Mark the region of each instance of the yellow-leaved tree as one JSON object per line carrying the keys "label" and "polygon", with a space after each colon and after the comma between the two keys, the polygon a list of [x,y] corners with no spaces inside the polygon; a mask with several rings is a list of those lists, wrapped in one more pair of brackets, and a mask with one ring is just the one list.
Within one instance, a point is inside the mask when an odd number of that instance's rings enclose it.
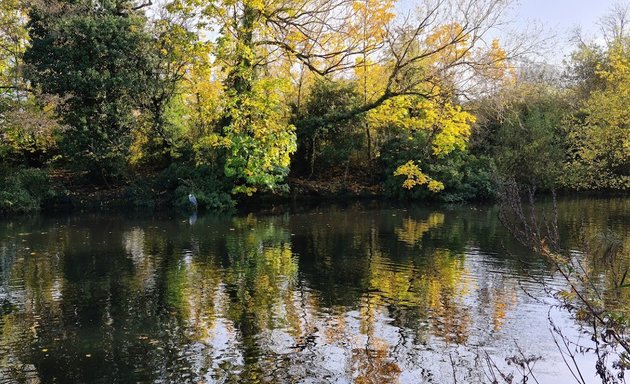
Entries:
{"label": "yellow-leaved tree", "polygon": [[[474,45],[475,36],[469,34],[459,22],[441,24],[425,35],[409,42],[405,54],[415,57],[411,62],[402,64],[400,78],[395,78],[395,86],[400,88],[395,97],[389,98],[376,107],[368,111],[366,122],[369,143],[369,130],[375,131],[376,141],[382,145],[399,136],[406,137],[411,144],[399,146],[394,150],[401,156],[393,160],[397,165],[393,172],[394,176],[403,176],[402,187],[410,190],[423,185],[434,193],[445,189],[444,182],[432,176],[424,170],[426,163],[436,163],[455,151],[465,151],[471,132],[471,126],[475,121],[474,115],[459,105],[456,84],[467,75],[462,73],[459,63],[468,61],[476,63],[475,68],[467,68],[478,72],[477,80],[482,80],[489,84],[507,81],[511,75],[507,53],[495,38],[487,49],[478,49]],[[388,77],[393,69],[401,65],[399,57],[394,54],[392,59],[379,65],[372,64],[370,72],[363,70],[364,66],[357,69],[358,80],[373,92],[365,101],[371,102],[380,95],[391,91]],[[408,89],[409,84],[414,84],[413,89]],[[403,155],[405,146],[409,153]]]}
{"label": "yellow-leaved tree", "polygon": [[[359,91],[363,99],[363,104],[367,104],[377,98],[383,91],[384,68],[378,64],[376,55],[382,48],[387,36],[387,27],[395,17],[393,10],[395,2],[391,0],[355,0],[352,5],[356,15],[351,28],[351,33],[359,37],[362,45],[362,55],[357,58],[357,64],[355,71],[359,86]],[[364,119],[364,126],[366,137],[367,158],[371,159],[373,155],[373,141],[369,119]]]}
{"label": "yellow-leaved tree", "polygon": [[630,189],[630,37],[618,39],[611,44],[606,55],[606,63],[600,63],[596,74],[604,84],[602,88],[594,90],[585,101],[581,109],[573,117],[569,124],[568,137],[570,148],[570,157],[564,182],[573,187],[588,189],[604,189],[609,188],[626,190]]}
{"label": "yellow-leaved tree", "polygon": [[447,101],[439,102],[439,98],[426,99],[413,96],[407,96],[390,100],[368,113],[368,119],[373,127],[384,134],[401,135],[411,142],[420,139],[421,143],[414,158],[397,160],[404,162],[395,169],[394,176],[405,176],[402,186],[407,189],[412,189],[419,186],[426,186],[431,192],[438,192],[444,189],[444,184],[422,171],[422,161],[442,158],[456,150],[465,150],[471,131],[471,124],[475,122],[475,117],[460,106]]}
{"label": "yellow-leaved tree", "polygon": [[[438,116],[433,120],[427,120],[433,131],[430,147],[435,146],[435,156],[440,156],[459,147],[467,133],[463,126],[472,122],[457,105],[457,99],[450,93],[482,68],[496,65],[483,54],[494,49],[484,45],[483,35],[498,23],[507,5],[504,0],[451,0],[422,3],[410,17],[395,17],[393,0],[219,0],[174,0],[169,3],[172,10],[190,15],[198,23],[200,36],[212,30],[214,48],[212,54],[222,88],[215,129],[200,141],[200,160],[204,161],[206,150],[213,149],[223,154],[224,173],[234,185],[233,192],[250,194],[261,189],[273,190],[282,185],[289,168],[289,159],[296,149],[296,132],[318,132],[321,127],[336,126],[352,121],[391,100],[408,97],[427,102],[430,107],[426,112]],[[362,100],[345,108],[332,108],[316,115],[301,116],[300,111],[305,77],[302,70],[333,80],[356,80]],[[371,126],[370,119],[364,119],[368,159],[376,155],[373,134],[378,127]],[[291,116],[286,104],[289,99],[296,100],[298,113]],[[297,83],[297,92],[291,86],[291,79]],[[436,87],[449,91],[436,93]],[[499,60],[507,60],[507,53]]]}

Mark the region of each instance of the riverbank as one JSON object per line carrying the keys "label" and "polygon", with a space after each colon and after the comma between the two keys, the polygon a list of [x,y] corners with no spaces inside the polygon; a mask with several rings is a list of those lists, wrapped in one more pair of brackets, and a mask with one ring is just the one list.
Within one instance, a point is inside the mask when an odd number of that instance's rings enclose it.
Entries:
{"label": "riverbank", "polygon": [[[139,209],[166,210],[181,207],[181,204],[177,204],[171,200],[168,191],[151,190],[138,193],[133,186],[123,185],[124,186],[107,187],[96,185],[72,185],[56,190],[53,197],[47,199],[42,202],[42,211],[50,211],[104,209]],[[345,183],[338,181],[327,183],[321,181],[293,178],[288,180],[288,191],[274,193],[270,192],[257,194],[252,196],[239,196],[234,199],[234,208],[254,209],[258,206],[266,206],[293,202],[359,200],[368,200],[372,199],[388,201],[393,201],[383,194],[382,187],[378,185],[369,185],[352,182]],[[144,200],[140,195],[146,196]]]}
{"label": "riverbank", "polygon": [[[297,204],[310,206],[330,202],[350,203],[357,201],[374,201],[392,203],[424,202],[428,204],[455,204],[443,201],[438,198],[428,199],[402,200],[389,197],[384,194],[382,185],[372,185],[353,182],[344,183],[339,181],[328,183],[318,180],[291,178],[288,182],[288,191],[281,193],[262,193],[251,196],[241,196],[234,200],[234,206],[219,211],[257,212],[267,210],[275,211],[275,206]],[[153,190],[142,194],[153,196],[147,200],[141,200],[131,186],[106,187],[93,185],[83,185],[58,191],[54,197],[43,201],[41,211],[48,212],[103,210],[131,210],[165,211],[187,209],[187,205],[176,204],[170,200],[168,191],[159,191]],[[557,196],[567,198],[605,198],[630,197],[630,191],[587,191],[559,190]],[[472,199],[454,203],[468,205],[489,204],[496,203],[497,199]],[[551,195],[547,190],[538,194],[544,199]],[[208,211],[218,211],[215,209],[201,209]]]}
{"label": "riverbank", "polygon": [[[187,194],[194,193],[200,201],[199,211],[229,211],[252,212],[269,209],[274,210],[274,206],[293,203],[310,205],[325,202],[350,202],[360,200],[374,200],[388,202],[415,202],[461,204],[497,202],[497,196],[452,199],[448,191],[432,194],[421,194],[393,195],[386,190],[386,183],[378,177],[361,172],[331,172],[325,177],[313,178],[289,177],[285,188],[269,192],[261,192],[251,195],[229,195],[229,186],[218,184],[216,190],[190,182],[185,182],[178,175],[165,177],[161,174],[153,175],[136,175],[133,182],[108,184],[88,182],[84,174],[57,170],[17,173],[16,179],[21,182],[4,187],[7,191],[0,190],[0,197],[4,196],[4,209],[0,206],[0,215],[10,215],[37,212],[75,212],[99,210],[112,211],[124,210],[151,211],[190,210]],[[558,192],[558,196],[611,197],[627,197],[629,192],[612,190],[594,191],[578,191],[565,189]],[[537,191],[543,197],[549,192]]]}

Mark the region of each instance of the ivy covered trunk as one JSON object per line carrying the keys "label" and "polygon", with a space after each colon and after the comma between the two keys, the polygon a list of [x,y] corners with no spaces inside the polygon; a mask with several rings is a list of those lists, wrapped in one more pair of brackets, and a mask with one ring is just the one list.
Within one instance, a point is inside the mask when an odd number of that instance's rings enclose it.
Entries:
{"label": "ivy covered trunk", "polygon": [[205,145],[223,148],[225,152],[225,175],[233,181],[233,193],[244,193],[250,195],[258,190],[272,190],[283,189],[285,179],[289,172],[290,156],[296,149],[295,128],[288,123],[289,111],[283,99],[283,91],[289,84],[282,79],[258,78],[257,72],[265,66],[255,62],[257,46],[254,31],[261,28],[261,5],[254,1],[242,0],[242,10],[230,18],[231,22],[223,27],[228,30],[218,41],[217,56],[222,63],[227,74],[224,83],[223,114],[218,132],[205,138]]}

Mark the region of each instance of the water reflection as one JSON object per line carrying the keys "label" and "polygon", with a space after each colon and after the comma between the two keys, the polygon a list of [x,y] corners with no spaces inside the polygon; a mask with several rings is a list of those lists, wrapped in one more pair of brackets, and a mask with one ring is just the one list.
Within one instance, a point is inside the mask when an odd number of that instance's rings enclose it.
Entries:
{"label": "water reflection", "polygon": [[[541,382],[554,382],[568,377],[548,333],[547,308],[524,293],[544,295],[528,276],[547,276],[550,266],[520,249],[498,223],[493,208],[407,209],[356,207],[326,207],[302,213],[264,216],[134,219],[111,216],[84,216],[56,219],[34,219],[4,222],[0,228],[1,306],[0,327],[0,377],[9,382],[228,382],[333,382],[337,383],[450,382],[454,374],[465,382],[484,381],[479,350],[501,359],[519,344],[546,358],[539,365]],[[628,205],[627,200],[563,201],[561,221],[571,243],[580,212],[598,212],[598,218],[591,217],[586,229],[595,232],[612,223],[628,242]],[[558,314],[557,322],[571,329],[572,321]],[[623,304],[629,298],[622,295],[615,298]]]}

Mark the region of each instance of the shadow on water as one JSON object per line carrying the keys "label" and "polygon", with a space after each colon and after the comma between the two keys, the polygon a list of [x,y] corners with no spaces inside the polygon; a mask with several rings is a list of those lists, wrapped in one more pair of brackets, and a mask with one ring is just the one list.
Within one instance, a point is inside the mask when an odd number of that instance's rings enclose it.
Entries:
{"label": "shadow on water", "polygon": [[[498,222],[496,208],[461,206],[443,208],[354,204],[347,206],[331,205],[264,215],[134,218],[112,215],[89,215],[27,218],[0,223],[0,382],[176,382],[363,382],[453,382],[453,374],[462,382],[484,382],[482,353],[487,352],[500,363],[520,346],[544,359],[536,365],[540,382],[564,382],[570,378],[549,335],[549,315],[569,333],[580,334],[576,324],[563,313],[553,313],[534,297],[546,297],[530,277],[550,278],[550,266],[516,244]],[[583,229],[594,234],[610,227],[630,240],[630,199],[584,200],[562,200],[560,207],[562,230],[569,248]]]}

